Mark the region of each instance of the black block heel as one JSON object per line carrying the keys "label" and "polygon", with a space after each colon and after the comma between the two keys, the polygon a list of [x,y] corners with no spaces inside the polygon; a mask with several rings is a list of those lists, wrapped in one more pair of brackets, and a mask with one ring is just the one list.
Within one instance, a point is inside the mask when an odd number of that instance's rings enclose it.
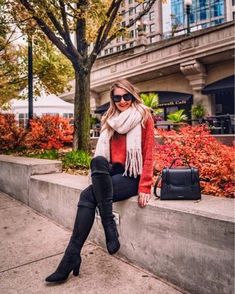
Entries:
{"label": "black block heel", "polygon": [[74,276],[78,276],[79,275],[80,265],[80,263],[78,267],[77,265],[77,267],[73,269],[73,274]]}

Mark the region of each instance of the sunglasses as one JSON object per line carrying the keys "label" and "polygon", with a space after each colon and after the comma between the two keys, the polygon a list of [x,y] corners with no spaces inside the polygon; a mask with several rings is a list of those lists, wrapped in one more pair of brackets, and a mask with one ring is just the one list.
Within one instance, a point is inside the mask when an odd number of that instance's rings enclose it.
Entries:
{"label": "sunglasses", "polygon": [[112,95],[112,99],[115,103],[120,102],[122,98],[126,101],[129,101],[134,99],[134,96],[132,94],[128,93],[127,93],[123,95]]}

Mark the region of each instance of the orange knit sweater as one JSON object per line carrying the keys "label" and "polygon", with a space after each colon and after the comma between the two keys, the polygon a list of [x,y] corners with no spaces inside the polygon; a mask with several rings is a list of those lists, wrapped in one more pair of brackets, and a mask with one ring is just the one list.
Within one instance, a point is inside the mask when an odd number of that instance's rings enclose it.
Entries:
{"label": "orange knit sweater", "polygon": [[[143,168],[139,183],[138,192],[150,194],[151,190],[153,171],[153,157],[154,135],[154,126],[152,118],[149,118],[146,123],[144,129],[142,126],[142,150],[143,164]],[[126,134],[119,134],[115,132],[111,140],[110,146],[111,152],[110,151],[111,157],[111,163],[119,162],[125,165],[126,155]]]}

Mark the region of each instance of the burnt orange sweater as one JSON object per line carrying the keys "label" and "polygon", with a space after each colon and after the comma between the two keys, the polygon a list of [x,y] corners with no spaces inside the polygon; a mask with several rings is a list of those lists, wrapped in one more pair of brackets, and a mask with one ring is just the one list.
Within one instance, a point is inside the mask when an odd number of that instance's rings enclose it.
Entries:
{"label": "burnt orange sweater", "polygon": [[[149,118],[146,123],[144,129],[142,126],[142,146],[143,168],[142,173],[140,177],[138,192],[150,194],[151,190],[153,171],[153,157],[154,135],[154,126],[152,118]],[[111,153],[110,151],[111,157],[111,163],[119,162],[125,165],[126,155],[126,134],[121,134],[115,133],[111,139],[110,145]]]}

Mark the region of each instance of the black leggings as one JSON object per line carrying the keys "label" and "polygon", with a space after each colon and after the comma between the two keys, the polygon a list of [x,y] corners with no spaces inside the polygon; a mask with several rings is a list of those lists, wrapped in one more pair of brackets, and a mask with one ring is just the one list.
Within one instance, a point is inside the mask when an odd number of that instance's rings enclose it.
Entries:
{"label": "black leggings", "polygon": [[[137,195],[138,192],[139,176],[136,178],[127,176],[123,176],[124,168],[119,164],[109,164],[109,172],[111,176],[112,180],[113,190],[113,202],[121,201]],[[96,208],[97,202],[93,190],[93,186],[91,185],[85,189],[81,192],[79,201],[78,206],[84,206],[92,208]],[[100,165],[107,164],[107,160],[102,156],[98,156],[92,160],[91,169],[91,173],[93,172],[92,168],[93,169]]]}

